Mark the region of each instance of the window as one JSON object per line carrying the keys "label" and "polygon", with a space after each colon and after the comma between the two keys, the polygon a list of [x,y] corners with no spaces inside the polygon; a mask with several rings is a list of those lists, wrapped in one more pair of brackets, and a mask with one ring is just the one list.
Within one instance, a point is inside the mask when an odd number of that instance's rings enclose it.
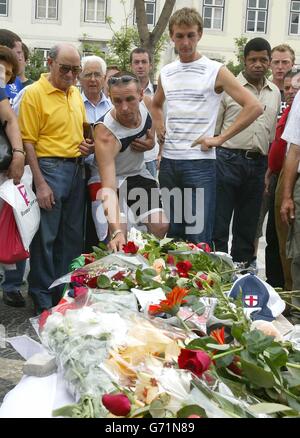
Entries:
{"label": "window", "polygon": [[8,0],[0,0],[0,16],[8,16]]}
{"label": "window", "polygon": [[36,19],[42,19],[57,20],[58,18],[58,0],[36,0]]}
{"label": "window", "polygon": [[49,54],[50,49],[46,48],[35,48],[34,51],[35,53],[39,54],[39,55],[43,61],[44,67],[48,66],[47,65],[47,61]]}
{"label": "window", "polygon": [[[154,26],[156,23],[156,0],[150,0],[144,2],[145,4],[145,8],[147,20],[147,24],[151,26]],[[134,12],[134,24],[136,24],[136,12]]]}
{"label": "window", "polygon": [[204,28],[209,29],[218,30],[223,30],[224,8],[225,0],[204,0],[203,7],[203,12]]}
{"label": "window", "polygon": [[290,19],[289,34],[292,35],[300,35],[300,1],[291,1]]}
{"label": "window", "polygon": [[267,28],[268,8],[268,0],[248,0],[247,7],[246,32],[266,33]]}
{"label": "window", "polygon": [[88,22],[100,22],[104,23],[106,19],[106,0],[85,0],[85,21]]}

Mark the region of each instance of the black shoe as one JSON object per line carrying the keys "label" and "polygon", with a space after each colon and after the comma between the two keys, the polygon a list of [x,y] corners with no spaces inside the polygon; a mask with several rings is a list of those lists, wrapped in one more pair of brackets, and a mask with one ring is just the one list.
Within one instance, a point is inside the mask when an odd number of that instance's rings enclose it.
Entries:
{"label": "black shoe", "polygon": [[3,290],[3,300],[4,304],[14,307],[25,307],[25,300],[22,295],[20,291],[4,292]]}

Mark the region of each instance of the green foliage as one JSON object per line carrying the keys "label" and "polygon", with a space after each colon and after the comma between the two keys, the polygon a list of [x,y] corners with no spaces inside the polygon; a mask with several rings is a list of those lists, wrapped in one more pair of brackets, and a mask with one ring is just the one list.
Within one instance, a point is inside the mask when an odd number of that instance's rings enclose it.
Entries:
{"label": "green foliage", "polygon": [[35,81],[39,79],[41,74],[47,72],[47,67],[45,67],[43,53],[40,51],[32,50],[29,55],[29,57],[25,72],[26,77]]}
{"label": "green foliage", "polygon": [[236,38],[234,39],[235,43],[236,51],[235,49],[235,54],[238,62],[236,63],[233,61],[229,61],[226,65],[226,66],[236,77],[243,69],[244,65],[243,60],[243,56],[244,48],[249,38],[245,37],[241,36],[242,37]]}

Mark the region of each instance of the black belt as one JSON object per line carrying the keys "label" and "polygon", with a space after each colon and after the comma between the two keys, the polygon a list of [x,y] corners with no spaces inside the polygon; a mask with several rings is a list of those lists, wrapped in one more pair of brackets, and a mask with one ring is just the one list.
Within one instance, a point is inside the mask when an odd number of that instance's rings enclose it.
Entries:
{"label": "black belt", "polygon": [[262,158],[265,158],[266,156],[260,153],[260,152],[248,150],[240,149],[235,149],[220,147],[222,149],[233,153],[238,154],[242,156],[247,159],[254,160]]}
{"label": "black belt", "polygon": [[77,157],[40,157],[42,158],[53,159],[60,160],[68,162],[81,163],[83,162],[83,157],[81,156]]}

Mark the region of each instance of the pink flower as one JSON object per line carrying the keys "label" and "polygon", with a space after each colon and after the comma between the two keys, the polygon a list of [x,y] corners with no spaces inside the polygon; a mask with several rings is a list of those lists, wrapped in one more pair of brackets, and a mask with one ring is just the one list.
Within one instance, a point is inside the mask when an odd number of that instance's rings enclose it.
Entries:
{"label": "pink flower", "polygon": [[194,414],[192,414],[187,417],[188,418],[203,418],[201,416]]}
{"label": "pink flower", "polygon": [[128,244],[124,244],[123,246],[123,250],[125,253],[132,254],[136,254],[139,249],[139,248],[134,242],[130,241],[126,243]]}
{"label": "pink flower", "polygon": [[50,314],[51,316],[51,311],[47,310],[44,310],[41,314],[38,321],[39,326],[39,330],[41,330],[43,329],[46,322],[49,316]]}
{"label": "pink flower", "polygon": [[206,274],[204,273],[199,276],[199,280],[196,281],[196,283],[199,289],[202,290],[204,288],[203,285],[203,281],[207,282],[208,285],[211,286],[213,285],[213,280]]}
{"label": "pink flower", "polygon": [[170,255],[168,255],[167,258],[166,263],[167,261],[167,264],[173,265],[175,264],[175,260],[174,256]]}
{"label": "pink flower", "polygon": [[201,377],[204,372],[207,371],[211,363],[211,359],[209,355],[205,352],[200,350],[195,350],[181,349],[181,352],[178,358],[178,364],[180,369],[186,369],[194,373],[196,376]]}
{"label": "pink flower", "polygon": [[211,248],[210,247],[207,243],[203,242],[201,242],[196,245],[199,249],[201,249],[205,252],[209,253],[211,252]]}
{"label": "pink flower", "polygon": [[88,292],[88,288],[83,286],[79,287],[74,286],[74,297],[76,301],[84,301],[87,296]]}
{"label": "pink flower", "polygon": [[102,402],[106,409],[114,415],[122,417],[124,417],[128,415],[131,409],[131,405],[130,401],[126,395],[122,394],[106,394],[102,396]]}

